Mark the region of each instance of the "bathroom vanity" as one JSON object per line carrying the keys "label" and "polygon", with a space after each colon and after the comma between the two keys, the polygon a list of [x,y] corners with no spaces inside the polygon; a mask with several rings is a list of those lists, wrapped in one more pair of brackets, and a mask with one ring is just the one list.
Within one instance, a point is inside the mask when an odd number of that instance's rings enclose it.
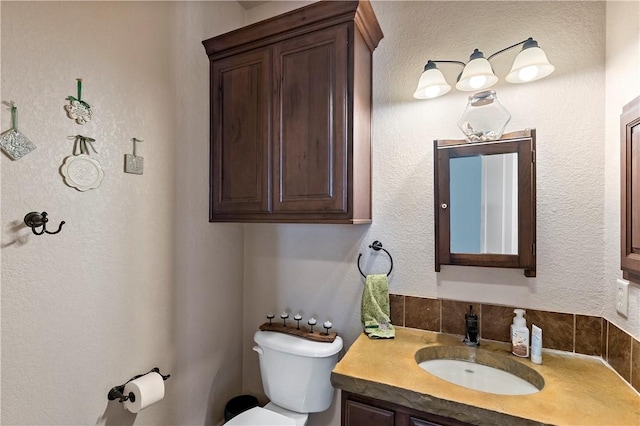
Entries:
{"label": "bathroom vanity", "polygon": [[[332,372],[332,384],[342,390],[342,425],[446,425],[479,424],[537,425],[548,424],[613,425],[634,425],[640,423],[640,396],[599,358],[556,351],[544,351],[542,365],[535,365],[528,359],[511,356],[508,343],[482,341],[480,348],[470,348],[463,344],[461,336],[397,327],[395,339],[370,340],[362,333]],[[423,370],[418,364],[428,356],[448,356],[453,353],[470,353],[469,357],[484,357],[481,362],[498,363],[508,360],[504,365],[496,365],[535,383],[540,392],[526,395],[499,395],[466,388],[441,379]],[[513,362],[522,366],[505,365]],[[542,383],[533,377],[542,377]]]}

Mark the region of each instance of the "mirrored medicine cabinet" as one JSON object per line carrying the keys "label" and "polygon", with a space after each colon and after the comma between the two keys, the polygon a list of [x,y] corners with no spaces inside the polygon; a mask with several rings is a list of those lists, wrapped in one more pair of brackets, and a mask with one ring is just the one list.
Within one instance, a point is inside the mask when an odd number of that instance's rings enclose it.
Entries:
{"label": "mirrored medicine cabinet", "polygon": [[640,191],[637,183],[640,169],[640,95],[624,106],[621,118],[621,267],[624,279],[640,283]]}
{"label": "mirrored medicine cabinet", "polygon": [[500,140],[477,143],[471,143],[465,140],[434,140],[434,168],[435,240],[435,270],[440,273],[441,265],[454,265],[524,269],[524,276],[536,277],[536,181],[535,158],[535,128],[504,134]]}

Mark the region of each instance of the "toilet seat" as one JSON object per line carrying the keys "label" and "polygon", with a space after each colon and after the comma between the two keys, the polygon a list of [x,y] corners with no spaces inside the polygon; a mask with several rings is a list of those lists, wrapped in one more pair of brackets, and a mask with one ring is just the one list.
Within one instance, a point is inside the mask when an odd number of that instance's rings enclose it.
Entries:
{"label": "toilet seat", "polygon": [[285,416],[276,412],[259,407],[255,407],[238,415],[233,418],[224,425],[235,426],[295,426],[297,422],[293,419]]}

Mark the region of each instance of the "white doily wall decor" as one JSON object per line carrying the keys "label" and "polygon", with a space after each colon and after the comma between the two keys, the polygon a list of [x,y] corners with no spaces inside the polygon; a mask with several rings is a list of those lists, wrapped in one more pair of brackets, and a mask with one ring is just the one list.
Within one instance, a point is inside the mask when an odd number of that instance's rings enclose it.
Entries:
{"label": "white doily wall decor", "polygon": [[80,191],[85,191],[99,187],[104,177],[104,172],[99,162],[94,159],[89,157],[89,146],[96,154],[97,152],[93,146],[94,139],[79,135],[69,137],[74,139],[73,155],[66,157],[60,169],[60,171],[64,178],[65,184]]}
{"label": "white doily wall decor", "polygon": [[76,121],[77,123],[82,125],[88,122],[92,119],[93,112],[90,105],[86,102],[81,99],[82,85],[82,79],[78,78],[77,81],[77,99],[72,96],[68,96],[67,99],[71,102],[64,107],[67,113],[68,117]]}
{"label": "white doily wall decor", "polygon": [[18,131],[17,118],[17,108],[13,102],[7,103],[10,106],[12,119],[12,129],[6,131],[0,134],[0,146],[7,156],[13,160],[18,160],[35,149],[36,149],[36,145],[31,142],[25,135]]}

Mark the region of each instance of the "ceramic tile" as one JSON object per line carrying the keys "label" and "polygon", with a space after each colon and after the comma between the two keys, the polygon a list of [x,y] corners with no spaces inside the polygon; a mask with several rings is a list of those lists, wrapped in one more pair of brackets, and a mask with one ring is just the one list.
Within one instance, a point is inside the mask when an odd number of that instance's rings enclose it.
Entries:
{"label": "ceramic tile", "polygon": [[609,322],[608,339],[608,356],[607,361],[623,378],[629,382],[631,382],[631,336],[613,324]]}
{"label": "ceramic tile", "polygon": [[474,304],[471,302],[465,302],[449,300],[445,300],[441,300],[442,318],[442,332],[445,333],[454,334],[464,336],[465,334],[465,316],[469,311],[469,306],[473,304],[473,312],[478,315],[480,321],[481,317],[480,304]]}
{"label": "ceramic tile", "polygon": [[573,352],[574,348],[574,315],[570,314],[533,310],[526,310],[525,316],[527,320],[527,325],[531,330],[531,325],[534,324],[542,329],[542,336],[543,334],[542,344],[544,348],[556,349],[564,351]]}
{"label": "ceramic tile", "polygon": [[505,342],[510,342],[510,327],[514,314],[513,312],[514,308],[487,304],[482,304],[481,331],[481,338]]}
{"label": "ceramic tile", "polygon": [[576,315],[575,332],[575,352],[588,355],[601,356],[602,354],[602,336],[603,332],[602,323],[603,322],[601,317],[580,315]]}
{"label": "ceramic tile", "polygon": [[432,331],[440,332],[441,328],[440,315],[440,300],[436,299],[420,298],[419,297],[405,296],[405,327],[416,328]]}
{"label": "ceramic tile", "polygon": [[633,339],[632,346],[632,361],[631,382],[632,386],[640,393],[640,341]]}
{"label": "ceramic tile", "polygon": [[389,294],[390,304],[390,310],[391,324],[399,326],[404,326],[404,316],[405,312],[404,301],[404,295]]}

